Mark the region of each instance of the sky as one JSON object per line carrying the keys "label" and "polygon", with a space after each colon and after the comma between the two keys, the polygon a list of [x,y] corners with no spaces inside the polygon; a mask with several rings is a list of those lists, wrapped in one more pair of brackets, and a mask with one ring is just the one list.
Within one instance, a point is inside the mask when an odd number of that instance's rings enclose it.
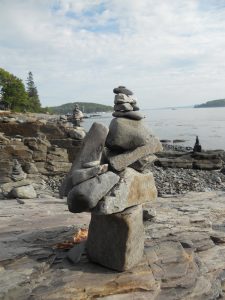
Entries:
{"label": "sky", "polygon": [[186,106],[201,103],[209,100],[225,98],[225,0],[219,0],[42,0],[0,0],[0,66],[20,78],[25,82],[29,71],[32,71],[39,94],[42,106],[56,106],[70,102],[94,102],[109,105],[113,105],[114,96],[112,90],[119,85],[124,85],[133,91],[138,100],[138,104],[142,109],[172,106]]}

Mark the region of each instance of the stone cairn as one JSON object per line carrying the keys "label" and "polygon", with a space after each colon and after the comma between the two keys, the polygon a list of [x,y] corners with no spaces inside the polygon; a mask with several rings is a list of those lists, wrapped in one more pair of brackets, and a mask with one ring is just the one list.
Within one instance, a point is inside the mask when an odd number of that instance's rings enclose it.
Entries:
{"label": "stone cairn", "polygon": [[76,213],[86,211],[91,212],[91,218],[87,243],[87,252],[90,260],[112,269],[119,271],[127,270],[139,263],[143,256],[144,244],[143,210],[142,204],[156,199],[157,193],[153,176],[148,167],[155,158],[154,153],[162,150],[161,144],[143,124],[143,115],[139,112],[132,92],[124,87],[119,87],[114,89],[115,96],[113,117],[109,129],[100,123],[94,123],[85,138],[82,151],[73,164],[69,173],[63,183],[60,192],[61,196],[67,196],[68,207],[71,212]]}
{"label": "stone cairn", "polygon": [[79,140],[83,140],[86,134],[85,130],[84,129],[81,125],[81,121],[83,120],[84,116],[82,112],[79,108],[79,106],[80,105],[76,104],[75,105],[72,116],[68,117],[67,120],[73,124],[73,128],[67,128],[67,132],[69,136],[70,137]]}

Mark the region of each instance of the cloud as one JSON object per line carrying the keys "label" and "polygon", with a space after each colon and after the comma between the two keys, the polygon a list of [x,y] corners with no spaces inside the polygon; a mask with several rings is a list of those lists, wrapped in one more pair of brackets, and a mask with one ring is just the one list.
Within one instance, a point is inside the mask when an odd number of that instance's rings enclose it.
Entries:
{"label": "cloud", "polygon": [[207,0],[203,1],[191,0],[180,1],[154,0],[78,0],[74,1],[66,0],[10,0],[0,0],[0,66],[26,80],[28,71],[32,71],[43,105],[49,106],[62,104],[71,101],[93,101],[109,104],[113,101],[112,88],[120,84],[124,84],[134,90],[139,99],[140,107],[149,107],[183,105],[193,104],[212,99],[223,98],[225,94],[224,84],[225,44],[225,8],[222,1]]}

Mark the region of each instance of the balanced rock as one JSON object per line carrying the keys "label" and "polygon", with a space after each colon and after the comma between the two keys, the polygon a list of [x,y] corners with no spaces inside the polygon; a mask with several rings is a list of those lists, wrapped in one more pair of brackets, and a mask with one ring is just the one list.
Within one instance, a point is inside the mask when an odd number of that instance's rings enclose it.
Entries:
{"label": "balanced rock", "polygon": [[68,195],[69,191],[71,190],[73,186],[72,179],[72,174],[73,170],[80,169],[81,169],[84,163],[87,162],[95,161],[99,161],[101,160],[102,152],[104,148],[105,141],[108,133],[108,128],[101,124],[95,122],[90,129],[85,138],[84,142],[83,147],[74,162],[70,170],[70,171],[64,180],[61,186],[60,191],[60,196],[62,197]]}
{"label": "balanced rock", "polygon": [[103,164],[105,165],[101,165],[88,168],[74,170],[72,174],[72,181],[74,186],[91,178],[104,173],[108,171],[108,164]]}
{"label": "balanced rock", "polygon": [[25,179],[27,176],[27,174],[23,171],[21,166],[17,159],[14,159],[13,161],[13,165],[12,170],[11,179],[15,181],[19,181]]}
{"label": "balanced rock", "polygon": [[133,92],[128,89],[124,86],[119,86],[118,88],[114,88],[113,91],[115,94],[122,94],[129,95],[133,95]]}
{"label": "balanced rock", "polygon": [[96,206],[99,200],[103,198],[118,182],[120,178],[119,176],[112,172],[106,172],[106,173],[90,179],[79,184],[73,187],[73,188],[69,193],[67,199],[69,211],[76,213],[88,211]]}
{"label": "balanced rock", "polygon": [[138,121],[125,118],[114,118],[111,122],[109,128],[109,133],[106,140],[106,145],[108,148],[118,150],[116,149],[129,150],[133,150],[137,148],[138,147],[151,143],[152,137],[151,133],[148,128],[145,127],[142,121]]}
{"label": "balanced rock", "polygon": [[114,105],[114,110],[117,111],[133,111],[133,106],[129,103],[120,103],[122,104],[118,104]]}
{"label": "balanced rock", "polygon": [[89,230],[87,245],[87,249],[88,255],[91,260],[104,266],[115,270],[122,271],[132,268],[135,265],[142,259],[144,246],[144,229],[142,219],[142,206],[140,205],[128,209],[120,213],[109,215],[98,215],[92,214]]}
{"label": "balanced rock", "polygon": [[124,172],[121,176],[119,183],[111,190],[109,195],[107,195],[99,202],[97,206],[94,210],[95,213],[102,214],[110,214],[120,212],[127,208],[132,206],[137,205],[156,200],[157,192],[153,175],[151,172],[146,173],[142,174],[136,171],[131,168],[126,168]]}
{"label": "balanced rock", "polygon": [[[111,151],[108,149],[106,149],[105,154],[107,160],[112,168],[117,171],[121,171],[125,169],[126,167],[131,165],[135,163],[134,168],[135,169],[140,169],[141,167],[142,171],[146,166],[148,164],[152,162],[152,158],[148,159],[143,157],[147,157],[150,154],[158,152],[162,150],[162,148],[161,144],[157,138],[153,136],[151,138],[151,142],[149,142],[149,144],[139,147],[138,147],[134,150],[125,151],[125,152],[118,154],[117,152]],[[154,158],[157,159],[157,157]]]}
{"label": "balanced rock", "polygon": [[140,120],[144,118],[144,115],[136,111],[127,111],[123,112],[119,111],[114,111],[112,115],[115,117],[120,118],[126,118],[134,120]]}
{"label": "balanced rock", "polygon": [[[139,159],[129,166],[132,168],[136,170],[137,171],[142,172],[146,169],[148,169],[153,162],[157,160],[157,156],[154,155],[154,154],[151,154],[147,155]],[[156,151],[157,152],[160,150]]]}

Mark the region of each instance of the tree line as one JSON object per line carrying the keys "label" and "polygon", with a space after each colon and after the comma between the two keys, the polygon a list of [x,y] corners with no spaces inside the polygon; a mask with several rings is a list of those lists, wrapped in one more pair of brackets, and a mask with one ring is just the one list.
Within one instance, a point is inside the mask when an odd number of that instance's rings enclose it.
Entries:
{"label": "tree line", "polygon": [[46,109],[42,109],[37,89],[34,82],[32,72],[29,72],[26,83],[26,87],[21,79],[10,73],[2,68],[0,68],[0,103],[4,103],[5,107],[6,107],[13,111],[22,112],[27,112],[25,111],[34,112],[45,112]]}

